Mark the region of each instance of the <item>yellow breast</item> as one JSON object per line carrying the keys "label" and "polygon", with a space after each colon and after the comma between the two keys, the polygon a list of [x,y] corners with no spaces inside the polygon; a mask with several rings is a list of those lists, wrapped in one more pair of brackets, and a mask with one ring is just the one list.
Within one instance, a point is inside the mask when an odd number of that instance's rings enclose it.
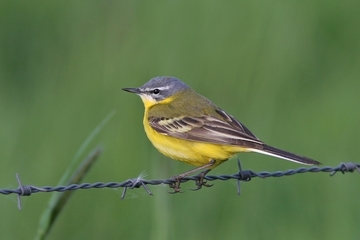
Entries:
{"label": "yellow breast", "polygon": [[146,134],[149,139],[154,146],[163,154],[171,158],[197,166],[201,166],[209,163],[210,160],[216,160],[216,164],[212,166],[212,168],[216,166],[225,161],[236,153],[246,151],[246,150],[238,146],[221,145],[217,144],[202,142],[189,141],[173,137],[159,133],[152,128],[149,124],[147,115],[147,111],[145,111],[143,122]]}

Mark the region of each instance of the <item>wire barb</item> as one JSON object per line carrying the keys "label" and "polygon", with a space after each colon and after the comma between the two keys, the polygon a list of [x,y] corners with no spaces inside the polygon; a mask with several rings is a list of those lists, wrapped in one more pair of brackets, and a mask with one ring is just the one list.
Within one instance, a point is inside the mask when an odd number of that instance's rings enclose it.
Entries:
{"label": "wire barb", "polygon": [[336,169],[332,172],[331,172],[330,176],[332,176],[336,174],[336,173],[340,171],[341,172],[344,174],[346,173],[344,172],[354,172],[356,169],[360,174],[360,168],[359,164],[357,164],[350,162],[346,162],[348,163],[341,163],[338,167],[338,169]]}
{"label": "wire barb", "polygon": [[32,193],[32,189],[36,189],[36,190],[45,192],[46,190],[47,189],[40,188],[33,186],[26,185],[22,185],[20,178],[18,174],[19,173],[16,173],[16,177],[19,187],[13,191],[15,191],[17,192],[13,192],[16,193],[17,193],[18,207],[18,208],[20,211],[22,207],[21,202],[21,196],[30,196]]}
{"label": "wire barb", "polygon": [[145,174],[143,173],[142,173],[136,178],[126,180],[126,183],[130,184],[128,185],[130,186],[125,186],[122,193],[121,197],[122,201],[124,199],[128,188],[132,189],[136,188],[140,188],[142,186],[145,190],[150,196],[153,196],[152,192],[149,190],[143,180],[143,178]]}
{"label": "wire barb", "polygon": [[[41,192],[62,192],[81,189],[102,188],[124,188],[121,199],[124,199],[128,188],[133,189],[143,187],[148,194],[152,196],[153,194],[146,185],[158,185],[163,184],[167,185],[175,183],[176,180],[174,178],[159,180],[144,180],[144,174],[142,173],[137,178],[129,179],[123,182],[112,182],[104,183],[100,182],[92,183],[72,184],[67,186],[59,186],[53,187],[49,186],[39,187],[27,185],[22,185],[19,175],[15,174],[19,185],[17,189],[0,189],[0,194],[6,195],[13,194],[18,194],[18,207],[21,211],[21,196],[31,196],[31,194]],[[334,176],[338,171],[344,174],[348,172],[353,173],[356,169],[360,174],[360,163],[351,163],[353,162],[342,163],[335,167],[328,167],[330,166],[321,167],[315,166],[307,168],[302,167],[297,169],[290,169],[285,171],[267,172],[266,171],[260,172],[255,172],[251,170],[243,170],[240,162],[238,159],[238,172],[232,175],[228,175],[210,176],[206,175],[202,180],[211,181],[220,180],[224,181],[232,179],[237,180],[237,192],[240,196],[241,190],[240,185],[240,181],[247,182],[256,177],[262,178],[290,176],[301,173],[311,173],[326,172],[330,173],[330,176]],[[189,181],[198,182],[202,176],[196,175],[195,176],[185,177],[181,179],[181,183]]]}
{"label": "wire barb", "polygon": [[241,190],[240,181],[249,181],[251,180],[251,176],[250,171],[246,170],[247,171],[243,171],[242,168],[241,164],[240,159],[237,159],[237,163],[239,171],[238,173],[237,186],[237,192],[240,197],[241,193]]}

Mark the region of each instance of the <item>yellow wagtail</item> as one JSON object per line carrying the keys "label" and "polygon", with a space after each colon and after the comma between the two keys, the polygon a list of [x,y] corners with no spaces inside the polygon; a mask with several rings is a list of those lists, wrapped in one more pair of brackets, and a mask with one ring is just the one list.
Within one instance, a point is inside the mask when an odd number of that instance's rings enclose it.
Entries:
{"label": "yellow wagtail", "polygon": [[198,167],[176,177],[176,183],[171,186],[175,192],[179,192],[181,179],[185,176],[201,169],[206,169],[200,174],[200,178],[197,184],[199,190],[203,186],[208,186],[204,180],[204,176],[212,169],[227,160],[234,155],[241,152],[255,152],[307,165],[320,165],[318,161],[269,146],[262,142],[247,128],[232,116],[228,114],[206,98],[197,93],[183,82],[176,78],[167,76],[161,76],[152,79],[139,88],[123,88],[124,91],[135,93],[141,97],[145,107],[145,112],[143,122],[146,134],[153,145],[165,156],[197,166]]}

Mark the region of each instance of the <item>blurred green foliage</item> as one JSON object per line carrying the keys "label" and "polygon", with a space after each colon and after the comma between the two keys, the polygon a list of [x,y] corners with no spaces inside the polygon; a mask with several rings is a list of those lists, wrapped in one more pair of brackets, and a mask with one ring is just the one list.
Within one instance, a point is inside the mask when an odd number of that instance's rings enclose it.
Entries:
{"label": "blurred green foliage", "polygon": [[[181,79],[244,123],[261,139],[272,145],[317,159],[325,165],[335,166],[344,161],[358,162],[360,82],[360,32],[359,1],[175,1],[34,1],[0,1],[0,116],[1,188],[16,188],[15,173],[19,173],[23,183],[39,186],[56,184],[83,141],[104,117],[114,109],[118,112],[95,140],[93,146],[101,143],[105,151],[86,178],[86,182],[124,181],[146,171],[148,179],[165,178],[189,170],[192,166],[169,160],[159,154],[147,140],[142,127],[143,105],[138,97],[119,91],[123,87],[137,87],[157,75],[172,75]],[[330,177],[326,174],[307,174],[284,178],[260,180],[256,179],[242,185],[242,196],[236,196],[236,181],[216,182],[214,187],[195,192],[188,190],[193,185],[183,184],[184,194],[171,195],[166,193],[167,187],[150,187],[155,196],[150,197],[142,189],[130,190],[125,201],[120,201],[121,190],[81,190],[76,192],[63,211],[49,235],[49,239],[303,239],[355,239],[360,233],[359,192],[355,190],[360,176],[355,173]],[[43,193],[23,199],[23,210],[19,212],[16,207],[16,195],[0,196],[1,214],[0,239],[28,239],[35,235],[40,217],[51,195]],[[241,154],[244,169],[274,171],[300,167],[295,164],[256,154]],[[215,174],[236,173],[236,161],[229,161],[211,173]]]}

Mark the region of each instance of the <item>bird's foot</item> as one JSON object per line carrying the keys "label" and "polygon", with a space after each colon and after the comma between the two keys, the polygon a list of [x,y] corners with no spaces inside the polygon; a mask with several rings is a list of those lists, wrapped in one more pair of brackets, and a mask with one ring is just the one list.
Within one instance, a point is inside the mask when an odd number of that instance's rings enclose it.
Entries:
{"label": "bird's foot", "polygon": [[175,191],[169,192],[168,193],[172,194],[179,193],[183,193],[180,189],[181,179],[184,177],[180,176],[176,176],[172,178],[176,179],[175,180],[175,182],[169,184],[169,187],[173,189]]}
{"label": "bird's foot", "polygon": [[207,187],[211,187],[215,184],[208,184],[207,181],[204,180],[205,176],[210,170],[206,170],[202,172],[198,175],[200,179],[196,180],[196,184],[197,188],[193,189],[190,190],[196,191],[202,188],[203,186]]}
{"label": "bird's foot", "polygon": [[207,169],[198,174],[198,180],[196,180],[197,189],[191,189],[194,190],[198,190],[202,188],[202,186],[209,187],[213,186],[213,184],[207,184],[207,181],[204,181],[204,179],[205,175],[212,169],[208,169],[216,163],[216,161],[212,159],[206,164],[191,170],[179,175],[173,177],[173,180],[174,178],[175,182],[169,184],[169,187],[174,189],[174,191],[169,193],[173,194],[178,193],[182,193],[182,191],[180,191],[180,188],[181,180],[185,177],[197,171],[205,169]]}

